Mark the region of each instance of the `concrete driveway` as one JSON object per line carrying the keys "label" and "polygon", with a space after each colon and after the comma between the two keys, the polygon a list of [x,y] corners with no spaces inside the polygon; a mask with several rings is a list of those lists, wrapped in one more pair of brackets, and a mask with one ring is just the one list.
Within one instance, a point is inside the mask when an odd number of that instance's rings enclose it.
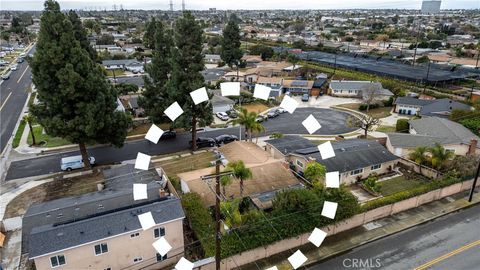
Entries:
{"label": "concrete driveway", "polygon": [[308,102],[305,102],[301,101],[301,96],[293,96],[292,98],[299,102],[299,107],[306,107],[325,108],[329,108],[333,106],[350,103],[360,103],[361,101],[360,99],[354,98],[346,98],[334,97],[326,95],[322,96],[314,97],[310,97]]}

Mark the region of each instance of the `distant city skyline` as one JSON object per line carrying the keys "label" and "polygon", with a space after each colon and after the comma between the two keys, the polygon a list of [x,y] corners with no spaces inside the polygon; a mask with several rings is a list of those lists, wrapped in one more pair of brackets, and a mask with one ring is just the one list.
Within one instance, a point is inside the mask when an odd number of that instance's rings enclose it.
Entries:
{"label": "distant city skyline", "polygon": [[[422,0],[407,1],[403,0],[323,0],[314,1],[302,0],[297,1],[285,0],[265,0],[261,1],[255,0],[229,1],[215,0],[185,0],[186,9],[197,10],[203,10],[211,8],[224,9],[295,9],[415,9],[419,10],[422,4]],[[125,9],[146,9],[169,10],[169,0],[142,0],[138,1],[116,0],[108,0],[100,1],[86,0],[82,1],[76,0],[59,0],[62,9],[102,9],[113,10],[114,4],[118,10],[121,6]],[[43,10],[43,0],[2,0],[0,6],[2,10]],[[441,9],[476,9],[480,8],[480,0],[442,0]],[[180,0],[173,0],[174,10],[180,10],[182,1]]]}

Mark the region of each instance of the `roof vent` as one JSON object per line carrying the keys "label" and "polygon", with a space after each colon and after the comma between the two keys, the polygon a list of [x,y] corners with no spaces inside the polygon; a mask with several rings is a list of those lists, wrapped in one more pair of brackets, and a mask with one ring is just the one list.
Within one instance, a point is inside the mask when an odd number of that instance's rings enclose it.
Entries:
{"label": "roof vent", "polygon": [[58,234],[57,232],[57,236],[59,236],[59,237],[64,235],[63,232],[59,232]]}
{"label": "roof vent", "polygon": [[85,231],[80,231],[80,235],[81,233],[83,236],[84,232]]}

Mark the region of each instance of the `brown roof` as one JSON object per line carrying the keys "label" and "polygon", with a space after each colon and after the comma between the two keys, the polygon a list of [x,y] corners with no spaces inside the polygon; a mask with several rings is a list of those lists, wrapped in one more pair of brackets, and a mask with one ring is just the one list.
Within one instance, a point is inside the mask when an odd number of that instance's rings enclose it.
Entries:
{"label": "brown roof", "polygon": [[261,76],[257,78],[257,83],[262,84],[282,84],[283,80],[283,78],[279,77],[265,77]]}
{"label": "brown roof", "polygon": [[[311,89],[313,87],[314,81],[305,81],[308,83],[304,86],[295,86],[293,87],[304,88]],[[287,88],[291,87],[291,84],[295,81],[299,81],[297,80],[283,80],[283,86],[285,87],[289,87]]]}
{"label": "brown roof", "polygon": [[[261,148],[250,142],[234,142],[221,147],[220,150],[227,160],[231,161],[236,160],[243,160],[247,167],[251,169],[252,173],[252,179],[248,179],[244,181],[244,196],[285,188],[299,183],[297,179],[282,161],[274,159],[265,151]],[[198,193],[206,206],[212,206],[215,202],[214,190],[215,186],[214,180],[207,182],[201,179],[201,176],[213,173],[215,168],[208,168],[180,174],[178,175],[181,180],[188,185],[189,191]],[[239,181],[234,179],[231,185],[226,187],[226,191],[227,197],[239,197]]]}
{"label": "brown roof", "polygon": [[242,57],[242,61],[243,60],[247,62],[255,62],[257,63],[262,61],[262,59],[260,55],[245,55]]}

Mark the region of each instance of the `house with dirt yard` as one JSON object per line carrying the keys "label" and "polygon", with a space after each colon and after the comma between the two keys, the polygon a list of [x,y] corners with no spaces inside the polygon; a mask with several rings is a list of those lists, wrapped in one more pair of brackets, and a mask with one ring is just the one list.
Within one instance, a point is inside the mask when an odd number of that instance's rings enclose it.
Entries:
{"label": "house with dirt yard", "polygon": [[[246,167],[252,171],[252,178],[244,181],[244,197],[253,197],[263,199],[257,203],[262,208],[267,208],[274,196],[269,197],[265,192],[275,192],[285,189],[302,186],[299,181],[290,170],[287,163],[283,160],[275,159],[268,153],[254,143],[248,142],[236,141],[220,147],[219,150],[223,157],[223,164],[226,165],[230,161],[236,161],[240,160],[244,162]],[[215,169],[212,165],[213,167],[177,174],[180,179],[182,192],[185,193],[194,192],[200,195],[206,207],[215,205],[215,184],[213,179],[209,182],[201,179],[202,176],[214,173]],[[228,198],[239,198],[240,194],[239,181],[234,180],[230,185],[226,186],[224,196]]]}
{"label": "house with dirt yard", "polygon": [[[99,191],[76,196],[63,198],[32,205],[27,211],[23,219],[23,239],[22,248],[30,260],[34,261],[36,269],[40,270],[53,268],[66,269],[158,269],[167,267],[172,264],[176,263],[183,254],[184,240],[182,223],[185,216],[179,198],[168,192],[168,179],[161,169],[142,171],[135,170],[133,165],[125,165],[104,171],[105,181],[99,185]],[[163,236],[174,249],[162,257],[152,246],[153,243]],[[135,200],[133,196],[133,183],[147,185],[147,198],[142,200]],[[139,220],[139,215],[151,212],[153,219],[153,226],[144,231]]]}

